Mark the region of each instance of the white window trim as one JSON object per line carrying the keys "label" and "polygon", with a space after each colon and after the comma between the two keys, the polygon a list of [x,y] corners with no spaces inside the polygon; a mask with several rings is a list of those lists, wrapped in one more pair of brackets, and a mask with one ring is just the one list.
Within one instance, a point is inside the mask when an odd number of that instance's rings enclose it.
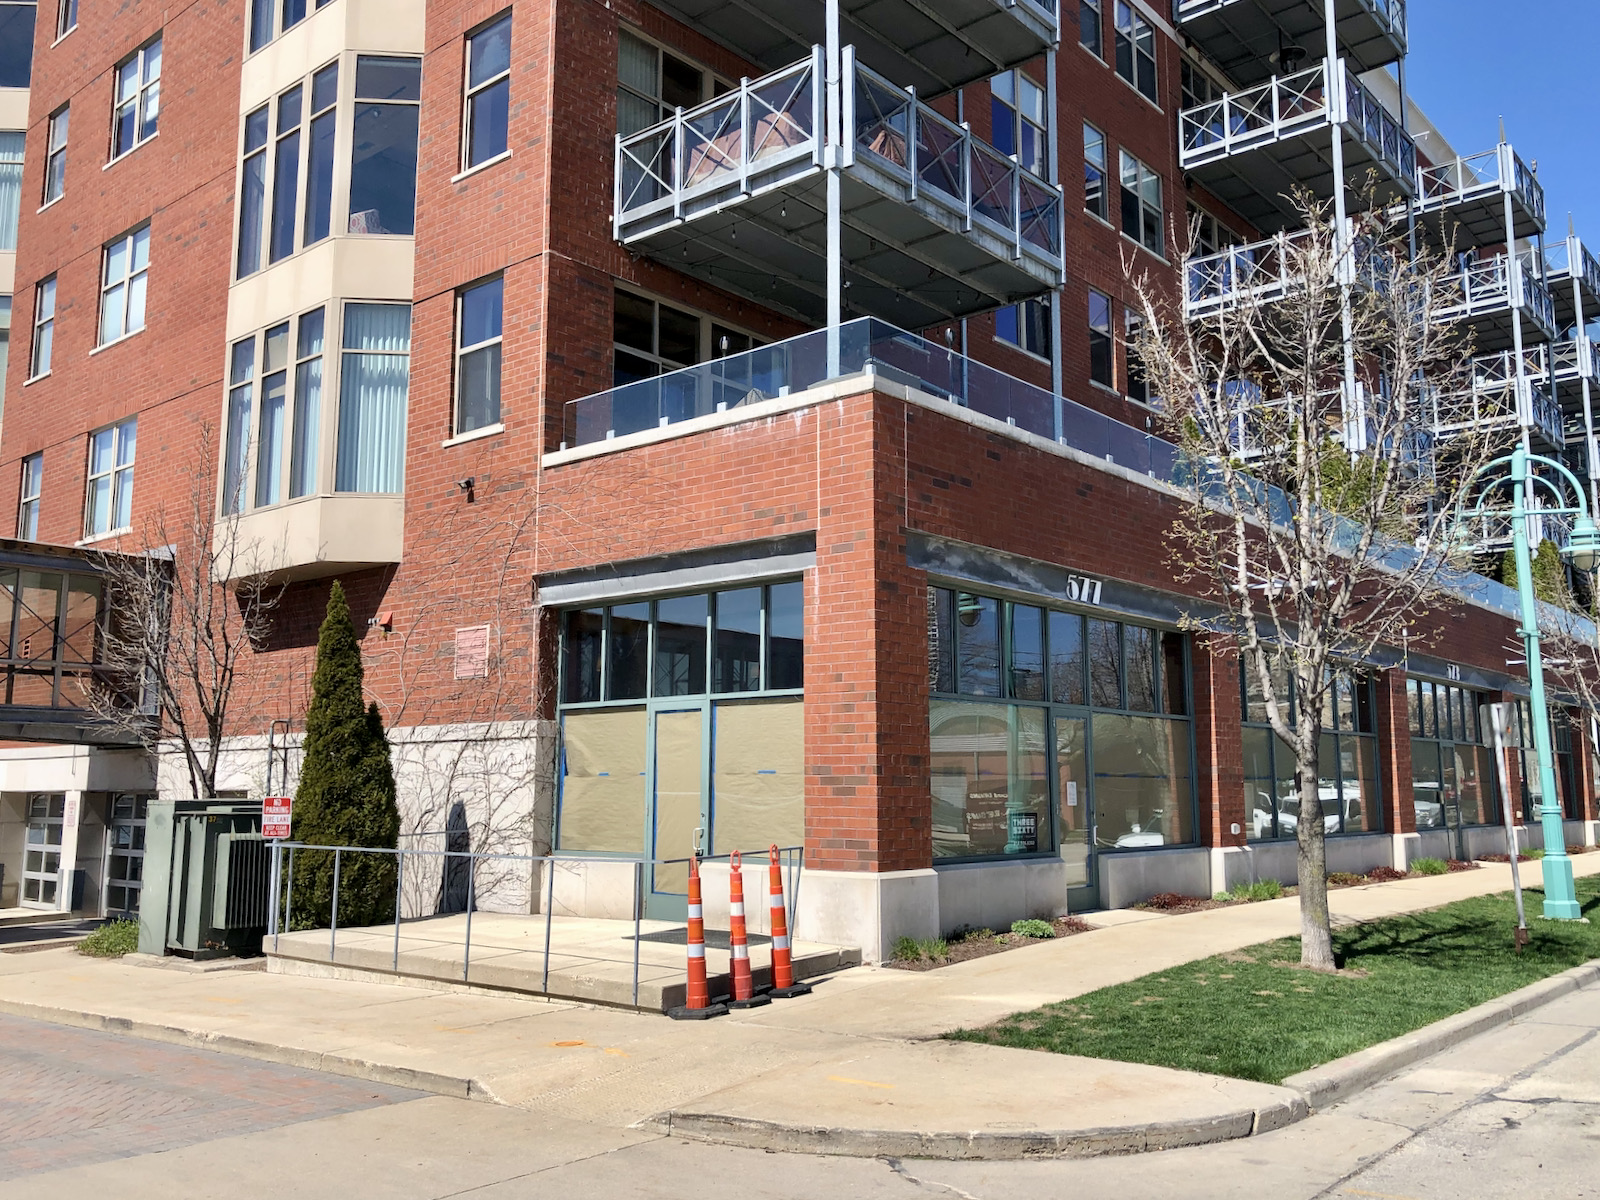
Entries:
{"label": "white window trim", "polygon": [[[66,156],[70,139],[70,123],[71,105],[68,103],[49,115],[46,122],[46,150],[44,163],[43,184],[46,191],[42,196],[43,202],[39,210],[41,212],[64,197]],[[59,156],[62,164],[61,183],[61,190],[53,197],[48,196],[47,191],[50,184],[52,163]],[[67,124],[67,132],[63,139],[59,148],[52,149],[52,142],[57,120],[65,117]]]}
{"label": "white window trim", "polygon": [[[474,97],[490,88],[503,79],[509,81],[512,74],[511,66],[475,86],[470,83],[472,45],[474,38],[505,21],[514,29],[513,10],[509,7],[482,22],[463,38],[463,97],[461,121],[461,148],[458,160],[462,168],[455,179],[510,156],[509,128],[507,136],[507,149],[477,164],[469,164],[467,158],[470,151],[470,135],[472,104]],[[508,64],[515,61],[508,53]]]}
{"label": "white window trim", "polygon": [[[165,71],[164,31],[113,65],[112,73],[111,135],[110,142],[111,156],[105,164],[106,168],[123,159],[158,136],[161,108],[157,112],[157,128],[146,137],[138,138],[139,115],[144,106],[145,93],[153,86],[157,89],[159,106],[162,76],[158,75],[154,81],[144,82],[145,56],[149,50],[158,45],[163,45],[162,70]],[[119,153],[116,149],[116,129],[121,111],[126,103],[133,104],[135,117],[135,141]],[[131,101],[123,101],[118,98],[118,75],[125,66],[134,61],[139,63],[138,75],[139,81]]]}
{"label": "white window trim", "polygon": [[[21,463],[21,477],[19,481],[19,501],[17,513],[16,536],[20,539],[37,540],[37,530],[42,494],[43,452],[39,451],[24,456]],[[24,516],[30,503],[34,504],[34,532],[30,535],[24,533]],[[30,463],[38,463],[38,469],[34,476],[35,491],[30,494],[25,490],[29,475],[28,468]]]}
{"label": "white window trim", "polygon": [[77,29],[79,23],[76,8],[72,12],[72,24],[63,28],[62,24],[67,14],[67,0],[60,0],[57,13],[56,35],[51,44],[52,48]]}
{"label": "white window trim", "polygon": [[[145,279],[146,317],[148,313],[148,279],[152,254],[149,247],[154,237],[147,237],[147,262],[141,270],[136,271],[132,268],[135,240],[141,231],[150,232],[152,227],[148,221],[103,244],[101,254],[99,301],[96,313],[97,344],[91,354],[107,349],[144,331],[147,326],[147,320],[135,329],[128,326],[128,298],[131,294],[135,278],[142,275]],[[103,331],[105,302],[107,294],[120,285],[123,289],[123,317],[121,333],[104,341],[98,340]],[[122,242],[128,245],[128,272],[115,282],[107,281],[111,249]]]}
{"label": "white window trim", "polygon": [[111,468],[96,475],[92,469],[92,460],[86,464],[83,521],[84,534],[77,544],[81,545],[131,532],[132,500],[130,488],[129,524],[97,532],[88,529],[92,514],[93,491],[96,480],[106,478],[110,480],[109,516],[114,517],[115,512],[118,475],[124,473],[133,476],[137,461],[137,442],[134,458],[125,464],[118,464],[117,460],[124,430],[132,425],[137,439],[137,415],[91,430],[88,435],[87,452],[92,455],[95,436],[108,431],[112,432]]}
{"label": "white window trim", "polygon": [[[466,356],[495,346],[504,346],[504,313],[505,275],[501,272],[475,281],[457,289],[455,306],[453,396],[451,419],[451,441],[467,438],[480,433],[482,428],[468,431],[460,431],[462,388],[462,365]],[[501,334],[467,346],[463,344],[463,321],[466,293],[496,281],[501,285],[502,307]],[[501,400],[502,408],[500,416],[491,426],[503,429],[503,394]],[[502,348],[502,382],[504,360]]]}
{"label": "white window trim", "polygon": [[480,163],[464,170],[451,177],[448,182],[452,184],[458,183],[512,157],[514,153],[508,146],[507,150]]}
{"label": "white window trim", "polygon": [[[53,274],[36,283],[34,291],[34,309],[32,331],[29,349],[29,375],[24,384],[49,377],[52,370],[55,351],[54,326],[56,319],[55,293],[59,291],[58,276]],[[48,320],[51,328],[51,361],[43,371],[36,371],[40,330]],[[46,283],[56,284],[51,297],[51,312],[48,318],[41,316],[41,309],[44,287]]]}
{"label": "white window trim", "polygon": [[441,448],[448,448],[503,433],[505,429],[503,422],[498,422],[466,433],[456,435],[445,440],[440,443]]}

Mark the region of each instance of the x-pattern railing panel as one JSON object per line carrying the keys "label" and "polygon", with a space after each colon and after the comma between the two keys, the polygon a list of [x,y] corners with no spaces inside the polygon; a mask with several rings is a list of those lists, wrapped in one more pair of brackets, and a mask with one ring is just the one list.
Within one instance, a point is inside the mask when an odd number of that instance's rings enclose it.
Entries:
{"label": "x-pattern railing panel", "polygon": [[752,164],[785,151],[810,144],[816,136],[814,125],[814,72],[809,68],[789,78],[776,80],[768,84],[756,83],[750,90],[750,118],[752,123],[749,160]]}
{"label": "x-pattern railing panel", "polygon": [[997,152],[977,142],[971,144],[970,163],[974,210],[1007,229],[1015,228],[1013,187],[1016,177],[1013,164]]}
{"label": "x-pattern railing panel", "polygon": [[916,115],[918,178],[920,185],[933,188],[958,201],[964,201],[966,196],[963,174],[964,142],[963,131],[947,122],[932,112],[919,106]]}
{"label": "x-pattern railing panel", "polygon": [[855,145],[857,149],[865,150],[898,167],[910,169],[908,133],[914,101],[906,91],[887,86],[858,70],[855,81]]}
{"label": "x-pattern railing panel", "polygon": [[1214,152],[1230,153],[1257,146],[1328,119],[1327,63],[1323,62],[1304,71],[1286,77],[1275,77],[1266,83],[1180,113],[1183,155],[1192,158],[1211,158]]}

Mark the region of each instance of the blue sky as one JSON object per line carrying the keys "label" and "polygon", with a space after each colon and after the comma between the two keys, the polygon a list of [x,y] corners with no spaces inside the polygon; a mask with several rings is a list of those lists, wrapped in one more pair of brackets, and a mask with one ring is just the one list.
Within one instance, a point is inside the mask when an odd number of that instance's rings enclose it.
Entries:
{"label": "blue sky", "polygon": [[1489,149],[1497,142],[1499,117],[1504,116],[1509,139],[1523,160],[1538,160],[1539,177],[1546,191],[1550,239],[1565,237],[1569,209],[1587,246],[1600,249],[1600,127],[1595,115],[1596,82],[1600,79],[1600,0],[1409,0],[1408,89],[1462,155]]}

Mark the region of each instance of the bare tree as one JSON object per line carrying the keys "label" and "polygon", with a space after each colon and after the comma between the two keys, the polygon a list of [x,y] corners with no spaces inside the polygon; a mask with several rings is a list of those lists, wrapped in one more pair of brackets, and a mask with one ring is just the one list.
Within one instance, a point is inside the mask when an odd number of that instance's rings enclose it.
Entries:
{"label": "bare tree", "polygon": [[1173,527],[1173,562],[1214,607],[1189,615],[1190,626],[1234,639],[1263,700],[1268,723],[1295,757],[1297,865],[1304,965],[1334,970],[1326,881],[1326,823],[1338,824],[1338,800],[1325,805],[1319,760],[1324,708],[1340,672],[1359,668],[1377,646],[1403,644],[1412,619],[1450,599],[1461,556],[1454,517],[1467,480],[1487,458],[1497,428],[1516,425],[1503,397],[1474,392],[1464,335],[1436,317],[1453,295],[1448,256],[1409,249],[1406,230],[1376,208],[1339,229],[1325,207],[1303,193],[1294,198],[1304,228],[1259,249],[1208,256],[1183,255],[1178,276],[1190,294],[1188,308],[1146,277],[1135,280],[1144,319],[1134,346],[1154,394],[1166,398],[1162,421],[1187,463],[1184,509]]}
{"label": "bare tree", "polygon": [[[88,705],[98,720],[154,753],[173,749],[183,757],[193,798],[214,797],[226,735],[248,722],[236,706],[235,684],[245,660],[266,637],[284,588],[264,574],[271,556],[241,536],[238,516],[219,516],[216,492],[217,441],[211,424],[197,420],[188,485],[173,505],[161,504],[147,514],[140,533],[144,555],[107,556],[108,620],[103,631],[98,684],[89,692]],[[242,480],[224,481],[238,491]]]}

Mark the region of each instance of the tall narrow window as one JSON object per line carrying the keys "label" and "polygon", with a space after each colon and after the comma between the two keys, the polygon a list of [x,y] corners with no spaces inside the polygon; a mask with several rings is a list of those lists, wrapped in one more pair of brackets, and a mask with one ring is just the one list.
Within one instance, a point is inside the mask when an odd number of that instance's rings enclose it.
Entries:
{"label": "tall narrow window", "polygon": [[1045,90],[1021,71],[1008,71],[991,78],[992,143],[1001,153],[1012,156],[1025,168],[1041,176],[1046,172]]}
{"label": "tall narrow window", "polygon": [[128,152],[157,133],[160,103],[160,81],[163,41],[159,37],[117,66],[116,74],[112,148],[113,158]]}
{"label": "tall narrow window", "polygon": [[30,87],[35,24],[37,9],[35,0],[6,0],[0,3],[0,88],[26,88]]}
{"label": "tall narrow window", "polygon": [[252,419],[256,353],[256,338],[252,336],[233,345],[230,356],[222,489],[222,512],[228,515],[238,513],[244,508]]}
{"label": "tall narrow window", "polygon": [[297,338],[289,496],[295,498],[314,493],[318,488],[318,456],[322,401],[325,316],[323,308],[300,316]]}
{"label": "tall narrow window", "polygon": [[1122,232],[1157,256],[1164,256],[1162,187],[1160,177],[1149,167],[1123,150],[1120,155],[1121,209]]}
{"label": "tall narrow window", "polygon": [[285,322],[268,330],[264,339],[261,370],[261,397],[257,444],[255,487],[255,506],[264,506],[279,503],[283,498],[283,468],[289,368],[290,324]]}
{"label": "tall narrow window", "polygon": [[274,36],[275,12],[276,0],[251,0],[249,47],[252,52],[268,44]]}
{"label": "tall narrow window", "polygon": [[1103,19],[1101,5],[1101,0],[1079,0],[1079,25],[1080,43],[1098,57],[1103,56]]}
{"label": "tall narrow window", "polygon": [[101,304],[100,344],[105,345],[143,329],[145,324],[146,290],[149,255],[150,226],[145,226],[110,243],[105,249]]}
{"label": "tall narrow window", "polygon": [[346,304],[344,314],[335,487],[339,492],[398,493],[401,489],[405,440],[410,348],[410,305]]}
{"label": "tall narrow window", "polygon": [[1031,300],[997,310],[995,317],[996,338],[1041,357],[1049,357],[1050,351],[1049,322],[1050,308],[1047,300]]}
{"label": "tall narrow window", "polygon": [[64,185],[70,108],[64,107],[49,118],[44,178],[43,203],[47,205],[59,199],[64,193]]}
{"label": "tall narrow window", "polygon": [[79,0],[59,0],[58,8],[57,37],[61,37],[75,29],[78,23],[78,16]]}
{"label": "tall narrow window", "polygon": [[303,86],[297,85],[278,97],[273,173],[274,177],[269,262],[275,262],[294,252],[299,190],[299,175]]}
{"label": "tall narrow window", "polygon": [[355,234],[414,234],[421,62],[413,58],[362,56],[357,60],[355,109],[350,191],[349,232]]}
{"label": "tall narrow window", "polygon": [[1142,318],[1138,312],[1130,308],[1125,310],[1125,395],[1131,400],[1146,404],[1150,402],[1148,382],[1137,349],[1138,341],[1142,328]]}
{"label": "tall narrow window", "polygon": [[625,137],[657,123],[679,107],[690,108],[709,98],[706,71],[624,30],[619,36],[618,83],[618,132]]}
{"label": "tall narrow window", "polygon": [[467,38],[467,91],[465,100],[464,169],[469,169],[507,152],[508,140],[512,16],[508,13]]}
{"label": "tall narrow window", "polygon": [[1109,388],[1114,387],[1113,362],[1112,304],[1109,298],[1097,290],[1090,289],[1088,293],[1089,301],[1089,330],[1090,376],[1092,381]]}
{"label": "tall narrow window", "polygon": [[1116,0],[1115,62],[1117,74],[1134,86],[1152,102],[1158,103],[1154,29],[1126,0]]}
{"label": "tall narrow window", "polygon": [[242,278],[260,270],[266,201],[269,129],[269,108],[264,106],[246,116],[243,147],[245,155],[242,170],[239,204],[240,217],[237,262],[237,276]]}
{"label": "tall narrow window", "polygon": [[94,432],[90,436],[86,507],[85,536],[96,536],[131,527],[131,505],[137,426],[137,417]]}
{"label": "tall narrow window", "polygon": [[13,315],[13,297],[8,294],[0,294],[0,414],[4,413],[5,381],[9,360],[12,337]]}
{"label": "tall narrow window", "polygon": [[43,453],[39,451],[22,459],[21,470],[20,494],[17,528],[17,537],[22,540],[32,541],[38,538],[39,509],[42,485]]}
{"label": "tall narrow window", "polygon": [[457,360],[457,405],[455,433],[461,434],[500,423],[501,417],[501,375],[503,308],[503,278],[497,278],[462,291],[459,305]]}
{"label": "tall narrow window", "polygon": [[40,282],[35,291],[35,314],[31,347],[30,378],[36,378],[48,374],[51,369],[53,346],[53,330],[55,311],[56,277],[53,275]]}
{"label": "tall narrow window", "polygon": [[303,241],[303,245],[312,245],[330,234],[338,88],[338,64],[334,63],[314,73],[311,84],[311,118],[308,129],[307,173]]}
{"label": "tall narrow window", "polygon": [[1102,220],[1109,220],[1107,185],[1107,150],[1105,136],[1095,127],[1086,123],[1083,128],[1084,142],[1085,209]]}
{"label": "tall narrow window", "polygon": [[17,237],[21,205],[24,132],[0,132],[0,251],[14,251],[17,246]]}

